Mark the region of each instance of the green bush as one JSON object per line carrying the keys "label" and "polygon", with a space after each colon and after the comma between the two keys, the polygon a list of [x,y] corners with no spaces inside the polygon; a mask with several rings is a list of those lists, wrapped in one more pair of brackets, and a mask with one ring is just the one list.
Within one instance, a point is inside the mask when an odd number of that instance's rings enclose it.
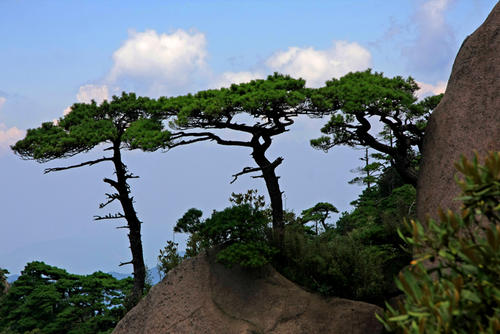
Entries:
{"label": "green bush", "polygon": [[3,294],[4,294],[6,289],[8,285],[7,280],[7,276],[5,275],[9,274],[9,271],[5,269],[0,268],[0,299]]}
{"label": "green bush", "polygon": [[177,248],[178,244],[171,241],[167,241],[167,245],[160,251],[158,258],[158,264],[157,266],[160,277],[160,279],[167,275],[167,273],[181,263],[183,259],[178,253],[178,249]]}
{"label": "green bush", "polygon": [[[403,218],[414,217],[415,188],[410,185],[404,185],[393,188],[396,184],[386,184],[384,176],[387,170],[380,176],[382,181],[365,189],[358,199],[352,203],[355,207],[351,213],[344,212],[337,222],[317,235],[309,230],[307,226],[300,226],[304,220],[301,216],[295,223],[287,224],[285,232],[285,264],[277,267],[282,274],[291,280],[314,292],[318,292],[326,296],[335,296],[364,301],[382,305],[386,299],[401,294],[392,279],[411,259],[411,254],[404,250],[408,245],[399,238],[397,230],[402,224]],[[302,213],[308,214],[308,209]],[[383,190],[380,184],[384,184]]]}
{"label": "green bush", "polygon": [[203,249],[215,248],[217,252],[216,259],[229,267],[235,264],[245,267],[252,268],[260,267],[270,262],[276,251],[268,242],[268,219],[264,212],[247,203],[232,206],[220,211],[214,211],[210,217],[203,221],[200,219],[202,215],[201,211],[196,209],[190,209],[178,222],[174,230],[178,232],[190,233],[190,253],[196,253]]}
{"label": "green bush", "polygon": [[479,165],[477,155],[470,161],[463,157],[456,167],[465,176],[457,181],[463,192],[459,199],[464,203],[459,213],[439,211],[439,222],[431,219],[424,225],[415,221],[405,224],[410,236],[401,235],[404,240],[414,247],[414,259],[409,266],[400,273],[396,281],[398,288],[405,293],[405,298],[396,309],[387,304],[386,314],[378,317],[387,330],[405,333],[500,333],[500,152],[489,154],[483,165]]}
{"label": "green bush", "polygon": [[376,298],[380,298],[382,293],[383,271],[382,261],[383,257],[377,247],[364,245],[354,238],[348,235],[344,236],[336,234],[330,234],[324,233],[318,236],[312,236],[304,231],[303,227],[299,225],[290,225],[285,229],[285,249],[286,264],[280,271],[289,279],[312,291],[318,292],[326,296],[335,296],[354,299],[371,301]]}

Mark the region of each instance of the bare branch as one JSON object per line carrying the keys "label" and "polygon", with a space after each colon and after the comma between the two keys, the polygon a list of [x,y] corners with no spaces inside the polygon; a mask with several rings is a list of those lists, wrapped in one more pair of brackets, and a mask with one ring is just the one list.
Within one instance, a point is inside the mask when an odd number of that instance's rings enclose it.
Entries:
{"label": "bare branch", "polygon": [[80,164],[63,167],[48,168],[44,170],[45,175],[46,174],[50,172],[65,170],[69,169],[82,167],[85,166],[91,166],[98,163],[106,161],[112,161],[112,158],[108,157],[103,157],[103,158],[95,160],[85,162]]}
{"label": "bare branch", "polygon": [[249,167],[244,167],[242,171],[233,175],[231,175],[235,178],[229,183],[232,184],[237,180],[238,176],[240,176],[244,174],[252,173],[253,172],[257,172],[262,170],[262,168],[258,167],[253,167],[255,168]]}
{"label": "bare branch", "polygon": [[104,216],[94,216],[94,220],[96,221],[103,220],[107,220],[116,219],[127,218],[121,213],[117,213],[115,214],[108,214]]}
{"label": "bare branch", "polygon": [[107,196],[108,200],[108,201],[104,203],[100,203],[99,206],[100,209],[104,208],[106,206],[115,200],[119,198],[119,194],[115,193],[114,194],[110,194],[106,193],[105,195]]}
{"label": "bare branch", "polygon": [[109,184],[117,189],[118,189],[118,185],[119,186],[117,181],[112,180],[108,178],[104,178],[103,180],[104,182]]}
{"label": "bare branch", "polygon": [[137,176],[131,173],[127,173],[129,174],[125,174],[125,178],[128,179],[133,179],[140,178],[140,176]]}
{"label": "bare branch", "polygon": [[202,141],[209,140],[211,139],[207,137],[205,138],[198,138],[190,140],[182,140],[177,142],[173,144],[169,144],[168,147],[168,149],[174,148],[175,147],[189,144]]}
{"label": "bare branch", "polygon": [[170,145],[167,147],[171,148],[173,147],[205,140],[213,140],[222,145],[233,146],[241,146],[252,147],[251,143],[249,142],[240,141],[226,140],[210,132],[179,132],[172,134],[171,139],[175,139],[187,137],[198,137],[194,139],[183,141],[185,140]]}
{"label": "bare branch", "polygon": [[130,228],[130,227],[126,225],[124,226],[120,226],[116,227],[116,229],[129,228]]}
{"label": "bare branch", "polygon": [[133,264],[133,262],[131,261],[127,261],[129,262],[123,262],[118,265],[121,266],[129,264]]}
{"label": "bare branch", "polygon": [[[284,159],[282,157],[278,157],[277,159],[270,164],[262,168],[260,167],[246,167],[240,172],[233,175],[231,175],[235,178],[229,183],[231,184],[235,182],[239,176],[250,173],[261,171],[268,169],[274,169],[279,165],[281,164]],[[252,176],[252,178],[259,178],[264,176],[262,175],[258,175],[260,176]]]}

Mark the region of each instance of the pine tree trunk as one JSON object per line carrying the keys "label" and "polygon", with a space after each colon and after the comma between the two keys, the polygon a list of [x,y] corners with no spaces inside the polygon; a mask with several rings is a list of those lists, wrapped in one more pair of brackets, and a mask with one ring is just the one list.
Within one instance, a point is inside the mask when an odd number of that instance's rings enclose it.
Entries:
{"label": "pine tree trunk", "polygon": [[128,235],[132,257],[132,261],[134,277],[134,283],[130,298],[130,302],[131,306],[135,306],[140,300],[144,291],[146,274],[143,253],[141,237],[141,223],[133,206],[133,198],[130,197],[130,188],[127,182],[128,177],[126,167],[122,162],[119,144],[114,146],[114,152],[113,161],[115,166],[115,170],[117,178],[117,182],[114,186],[119,194],[119,200],[123,209],[123,212],[128,225],[129,231]]}
{"label": "pine tree trunk", "polygon": [[265,157],[263,150],[258,147],[254,147],[252,155],[256,163],[262,170],[262,175],[265,181],[270,199],[272,212],[273,226],[273,235],[275,244],[280,250],[283,248],[284,228],[284,215],[282,195],[279,185],[278,178],[275,173],[276,166],[272,166],[271,162]]}

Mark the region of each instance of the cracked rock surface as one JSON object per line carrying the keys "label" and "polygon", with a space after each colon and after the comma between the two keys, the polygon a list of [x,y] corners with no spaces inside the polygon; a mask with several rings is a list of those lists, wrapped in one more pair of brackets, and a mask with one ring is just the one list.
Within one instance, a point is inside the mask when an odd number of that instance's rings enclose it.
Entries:
{"label": "cracked rock surface", "polygon": [[115,334],[136,334],[149,333],[153,334],[184,333],[228,334],[239,333],[255,334],[260,333],[286,334],[300,333],[315,334],[340,333],[344,334],[381,333],[382,327],[375,317],[375,312],[382,312],[379,307],[366,303],[337,298],[325,299],[307,292],[285,278],[270,267],[258,272],[249,272],[234,268],[228,269],[214,261],[212,256],[203,255],[187,260],[170,272],[166,278],[151,289],[147,296],[121,320],[113,332]]}

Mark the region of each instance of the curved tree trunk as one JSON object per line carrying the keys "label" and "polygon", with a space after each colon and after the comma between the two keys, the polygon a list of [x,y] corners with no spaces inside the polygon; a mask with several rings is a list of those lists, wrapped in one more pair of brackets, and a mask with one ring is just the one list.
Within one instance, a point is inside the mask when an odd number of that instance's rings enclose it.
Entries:
{"label": "curved tree trunk", "polygon": [[279,163],[277,164],[271,163],[265,156],[265,151],[260,147],[256,147],[254,146],[252,155],[255,161],[262,171],[262,175],[266,184],[270,199],[272,211],[274,241],[279,249],[283,249],[284,227],[284,214],[282,197],[282,193],[279,186],[278,178],[275,173],[275,169]]}
{"label": "curved tree trunk", "polygon": [[404,182],[413,185],[415,188],[417,184],[418,173],[416,169],[412,165],[412,158],[409,154],[411,146],[407,145],[400,145],[401,146],[397,146],[395,152],[393,156],[394,160],[394,166],[396,170],[402,178]]}
{"label": "curved tree trunk", "polygon": [[132,261],[125,264],[131,263],[133,265],[134,277],[134,283],[130,298],[131,305],[134,306],[138,303],[142,296],[144,291],[146,274],[143,253],[141,237],[141,223],[133,206],[133,198],[130,197],[130,188],[126,180],[131,177],[127,173],[126,166],[122,163],[119,145],[115,144],[113,148],[114,153],[113,157],[113,161],[115,168],[117,180],[112,186],[117,190],[124,215],[128,225],[129,232],[128,236],[132,255]]}

